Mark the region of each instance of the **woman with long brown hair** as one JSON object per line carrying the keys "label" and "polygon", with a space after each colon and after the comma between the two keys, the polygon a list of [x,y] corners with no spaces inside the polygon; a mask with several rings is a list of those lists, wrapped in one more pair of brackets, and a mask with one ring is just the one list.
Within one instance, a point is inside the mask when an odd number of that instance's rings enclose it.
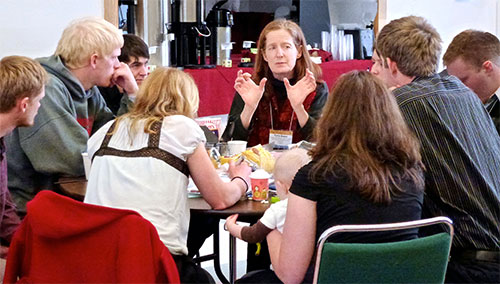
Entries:
{"label": "woman with long brown hair", "polygon": [[[326,85],[321,79],[321,68],[312,61],[307,50],[305,37],[300,27],[294,22],[283,19],[279,19],[268,23],[259,36],[255,67],[253,75],[239,71],[234,85],[237,92],[233,100],[228,119],[228,125],[223,136],[223,140],[247,140],[249,146],[274,142],[279,145],[310,139],[316,122],[320,115],[328,94],[328,89]],[[279,136],[282,140],[273,138]]]}
{"label": "woman with long brown hair", "polygon": [[[313,161],[302,168],[296,175],[290,190],[288,207],[283,236],[276,229],[267,236],[272,263],[276,274],[282,282],[290,283],[311,282],[313,268],[310,264],[314,253],[316,242],[323,231],[332,226],[343,224],[366,224],[400,222],[420,219],[423,197],[423,167],[420,156],[418,142],[405,123],[394,98],[381,81],[367,71],[355,71],[343,75],[337,82],[329,97],[321,117],[315,130],[317,144],[311,152]],[[397,232],[370,233],[336,237],[335,242],[380,242],[405,240],[417,237],[417,230],[404,230]],[[275,275],[268,272],[269,282],[278,281]]]}

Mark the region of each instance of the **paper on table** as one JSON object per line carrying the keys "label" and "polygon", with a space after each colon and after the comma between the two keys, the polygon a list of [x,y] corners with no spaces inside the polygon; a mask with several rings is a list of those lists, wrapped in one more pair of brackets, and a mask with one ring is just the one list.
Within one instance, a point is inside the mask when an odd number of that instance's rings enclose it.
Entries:
{"label": "paper on table", "polygon": [[[188,198],[202,197],[196,185],[191,177],[190,176],[187,189],[188,193]],[[228,177],[227,171],[217,170],[219,177],[225,182],[229,182],[230,180],[229,175]]]}

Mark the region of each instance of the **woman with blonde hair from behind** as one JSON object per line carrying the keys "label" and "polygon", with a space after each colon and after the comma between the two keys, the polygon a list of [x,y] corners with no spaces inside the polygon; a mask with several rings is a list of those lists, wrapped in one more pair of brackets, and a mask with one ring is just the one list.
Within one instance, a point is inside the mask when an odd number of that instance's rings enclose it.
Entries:
{"label": "woman with blonde hair from behind", "polygon": [[223,182],[216,172],[205,150],[205,136],[193,118],[197,110],[199,101],[197,88],[193,80],[188,74],[176,69],[161,67],[152,72],[141,86],[133,109],[128,113],[105,125],[90,138],[88,144],[88,154],[93,160],[84,202],[111,207],[135,210],[155,226],[161,239],[172,254],[177,264],[182,283],[200,283],[213,282],[209,274],[198,266],[187,256],[188,252],[186,244],[190,217],[189,207],[187,201],[187,188],[190,175],[204,198],[214,209],[223,209],[236,203],[248,188],[248,176],[251,169],[244,163],[238,166],[230,165],[229,176],[233,179],[227,183]]}
{"label": "woman with blonde hair from behind", "polygon": [[[275,273],[266,272],[268,279],[262,282],[307,283],[312,281],[313,265],[310,265],[318,238],[329,227],[342,224],[367,224],[400,222],[420,219],[424,186],[419,145],[416,139],[405,123],[394,98],[381,81],[368,72],[362,71],[355,71],[343,75],[337,82],[335,87],[331,92],[315,131],[317,144],[311,151],[312,161],[297,173],[290,189],[286,219],[282,235],[276,229],[267,236],[271,259]],[[393,232],[340,235],[332,239],[337,242],[380,242],[406,240],[418,237],[416,229]]]}

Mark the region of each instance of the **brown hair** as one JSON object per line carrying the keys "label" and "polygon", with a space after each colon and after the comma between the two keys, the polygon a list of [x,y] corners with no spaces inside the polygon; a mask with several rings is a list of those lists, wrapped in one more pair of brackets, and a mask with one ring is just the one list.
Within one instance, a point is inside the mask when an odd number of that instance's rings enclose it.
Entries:
{"label": "brown hair", "polygon": [[138,59],[139,57],[143,57],[149,59],[150,57],[148,46],[146,44],[139,36],[132,34],[123,34],[124,43],[121,49],[121,53],[118,57],[118,60],[121,62],[129,63],[134,60],[134,58]]}
{"label": "brown hair", "polygon": [[465,30],[454,37],[454,38],[448,47],[443,57],[444,64],[447,65],[460,57],[466,62],[477,68],[481,68],[483,63],[488,60],[490,60],[500,66],[500,42],[496,36],[488,32],[484,32],[475,30]]}
{"label": "brown hair", "polygon": [[415,16],[409,16],[394,20],[384,26],[377,37],[376,44],[376,48],[377,54],[381,57],[384,62],[384,67],[386,67],[386,58],[389,58],[396,63],[398,68],[401,73],[407,76],[430,76],[436,72],[441,51],[441,40],[440,36],[433,26],[430,25],[424,18]]}
{"label": "brown hair", "polygon": [[317,145],[311,152],[314,163],[311,173],[312,180],[317,182],[330,174],[336,175],[340,169],[348,175],[351,181],[351,188],[358,191],[364,197],[376,203],[390,203],[392,195],[405,190],[398,187],[398,181],[405,178],[410,178],[416,183],[423,186],[423,180],[421,174],[422,167],[419,143],[405,123],[394,97],[380,80],[368,72],[364,71],[353,71],[340,77],[328,98],[321,117],[318,122],[315,131]]}
{"label": "brown hair", "polygon": [[[279,30],[285,30],[292,36],[295,46],[298,50],[302,52],[302,56],[298,58],[294,70],[294,78],[299,81],[306,73],[307,68],[313,73],[316,79],[317,83],[323,82],[321,78],[322,74],[321,68],[312,61],[307,49],[307,45],[304,34],[299,26],[292,21],[284,19],[276,19],[266,25],[260,34],[257,44],[258,51],[257,52],[254,70],[252,77],[253,80],[258,84],[262,78],[274,78],[273,74],[268,64],[264,59],[263,54],[265,52],[266,42],[266,37],[269,32]],[[271,84],[266,84],[266,88],[270,91],[267,86],[271,87]]]}
{"label": "brown hair", "polygon": [[6,56],[0,62],[0,113],[4,113],[10,111],[16,104],[17,100],[26,97],[32,98],[40,93],[45,85],[48,81],[48,75],[44,68],[36,61],[27,57],[21,56]]}
{"label": "brown hair", "polygon": [[193,118],[198,108],[199,100],[198,90],[194,81],[190,75],[180,70],[174,68],[158,67],[148,76],[140,87],[135,104],[131,111],[117,119],[117,125],[122,119],[127,117],[131,119],[130,131],[133,137],[137,131],[136,126],[140,120],[145,120],[144,132],[149,133],[153,133],[152,124],[157,121],[161,121],[164,117],[171,115],[182,115]]}

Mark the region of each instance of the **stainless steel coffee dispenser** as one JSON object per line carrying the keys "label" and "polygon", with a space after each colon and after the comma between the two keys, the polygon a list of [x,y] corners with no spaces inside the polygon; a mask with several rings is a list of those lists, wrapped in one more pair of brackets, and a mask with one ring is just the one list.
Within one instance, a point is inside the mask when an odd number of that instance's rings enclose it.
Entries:
{"label": "stainless steel coffee dispenser", "polygon": [[226,60],[231,60],[231,28],[234,24],[232,12],[226,9],[222,9],[221,6],[229,0],[224,0],[216,3],[211,10],[208,15],[206,20],[208,26],[212,32],[212,35],[210,41],[210,52],[212,56],[216,58],[216,65],[225,65]]}

